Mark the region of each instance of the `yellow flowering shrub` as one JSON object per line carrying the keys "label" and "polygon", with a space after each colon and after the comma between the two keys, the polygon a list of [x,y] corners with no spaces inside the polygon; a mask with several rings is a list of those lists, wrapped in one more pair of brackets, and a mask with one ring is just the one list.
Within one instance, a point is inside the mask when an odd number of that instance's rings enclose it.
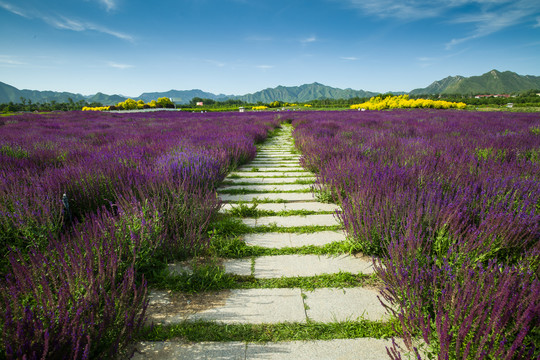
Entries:
{"label": "yellow flowering shrub", "polygon": [[312,105],[310,104],[305,104],[304,107],[312,107]]}
{"label": "yellow flowering shrub", "polygon": [[106,111],[110,110],[110,106],[94,107],[90,107],[86,106],[82,108],[82,111]]}
{"label": "yellow flowering shrub", "polygon": [[252,110],[264,110],[268,108],[267,106],[256,106],[252,107]]}
{"label": "yellow flowering shrub", "polygon": [[402,108],[424,108],[447,109],[466,109],[466,104],[462,102],[451,102],[439,100],[417,99],[414,100],[410,99],[408,95],[401,95],[399,96],[390,96],[383,98],[381,96],[373,97],[368,101],[360,104],[356,104],[349,106],[352,109],[380,110]]}

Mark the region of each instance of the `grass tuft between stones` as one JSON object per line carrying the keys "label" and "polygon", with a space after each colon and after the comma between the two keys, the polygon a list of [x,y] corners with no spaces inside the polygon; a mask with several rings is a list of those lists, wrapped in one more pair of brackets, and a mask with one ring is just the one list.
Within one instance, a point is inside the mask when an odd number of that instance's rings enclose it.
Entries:
{"label": "grass tuft between stones", "polygon": [[225,273],[222,269],[217,266],[211,267],[203,267],[194,269],[192,273],[186,273],[178,275],[171,275],[165,272],[149,280],[149,284],[153,289],[166,290],[188,293],[192,293],[204,291],[213,291],[237,289],[286,288],[299,288],[303,290],[309,291],[320,288],[350,288],[364,286],[369,286],[376,287],[381,286],[380,280],[373,274],[355,274],[347,272],[341,272],[333,274],[327,274],[305,277],[287,277],[263,279],[259,279],[252,276],[243,276]]}
{"label": "grass tuft between stones", "polygon": [[304,340],[316,340],[347,339],[367,337],[382,339],[398,336],[394,329],[398,324],[396,320],[386,321],[379,321],[359,320],[328,323],[311,322],[301,323],[255,324],[223,324],[207,321],[186,322],[174,325],[157,325],[146,328],[142,335],[138,340],[143,341],[161,341],[173,339],[195,342],[211,341],[216,342],[229,342],[233,341],[254,342],[270,342]]}

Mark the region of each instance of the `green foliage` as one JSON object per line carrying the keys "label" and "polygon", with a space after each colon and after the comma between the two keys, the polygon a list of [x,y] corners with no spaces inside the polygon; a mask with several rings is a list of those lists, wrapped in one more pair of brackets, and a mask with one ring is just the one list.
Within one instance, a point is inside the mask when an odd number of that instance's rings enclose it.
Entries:
{"label": "green foliage", "polygon": [[218,214],[210,225],[209,228],[209,233],[208,233],[211,238],[217,237],[221,237],[234,236],[251,232],[251,228],[247,225],[243,224],[241,220],[228,215]]}
{"label": "green foliage", "polygon": [[488,148],[478,148],[475,150],[475,154],[478,160],[482,160],[485,161],[489,159],[505,160],[507,151],[502,149],[495,149],[491,147]]}
{"label": "green foliage", "polygon": [[325,188],[326,189],[315,189],[314,194],[317,201],[324,203],[333,203],[334,199],[331,191],[330,190]]}
{"label": "green foliage", "polygon": [[363,286],[380,286],[381,282],[376,275],[354,274],[346,272],[341,272],[334,274],[324,274],[315,276],[303,277],[287,277],[263,279],[257,279],[251,276],[247,277],[238,277],[236,284],[238,288],[244,289],[261,288],[269,289],[272,288],[299,288],[303,290],[310,291],[322,288],[339,288],[339,289]]}
{"label": "green foliage", "polygon": [[139,339],[149,341],[162,341],[177,338],[187,341],[215,341],[270,342],[304,340],[352,339],[361,337],[380,338],[389,338],[397,335],[394,329],[397,324],[395,320],[385,322],[379,321],[359,320],[328,323],[309,322],[305,323],[253,324],[223,324],[207,321],[187,322],[176,325],[159,325],[147,328],[147,332]]}
{"label": "green foliage", "polygon": [[13,147],[9,145],[3,145],[0,149],[0,153],[11,157],[20,159],[29,157],[29,153],[27,150],[23,149],[19,146]]}
{"label": "green foliage", "polygon": [[192,272],[187,270],[178,275],[171,275],[165,270],[153,277],[149,279],[149,283],[156,288],[192,293],[204,291],[229,289],[235,287],[235,277],[225,273],[223,269],[216,263],[210,259],[210,261],[200,264],[193,260],[191,263]]}
{"label": "green foliage", "polygon": [[240,203],[235,206],[234,205],[230,211],[229,209],[229,213],[233,216],[242,218],[249,217],[256,217],[258,216],[260,212],[257,208],[258,204],[255,200],[251,205],[247,205],[246,203]]}

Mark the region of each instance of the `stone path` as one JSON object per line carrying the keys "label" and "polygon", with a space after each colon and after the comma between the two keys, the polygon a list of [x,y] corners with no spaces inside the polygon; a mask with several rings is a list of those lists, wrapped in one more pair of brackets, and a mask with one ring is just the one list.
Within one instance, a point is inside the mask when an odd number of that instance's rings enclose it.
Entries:
{"label": "stone path", "polygon": [[[203,320],[229,324],[240,324],[330,322],[364,319],[373,320],[386,320],[388,316],[377,298],[377,289],[357,287],[344,289],[324,288],[311,291],[295,288],[229,290],[214,296],[216,300],[211,305],[201,309],[179,311],[173,293],[165,291],[155,291],[150,294],[150,309],[162,307],[164,312],[150,311],[151,322],[166,324],[174,324],[186,321]],[[226,179],[230,185],[222,186],[221,191],[242,190],[243,194],[220,194],[221,199],[226,203],[222,211],[230,210],[240,202],[259,201],[257,209],[274,211],[303,210],[319,212],[336,211],[337,205],[317,202],[311,192],[306,192],[314,178],[312,173],[304,171],[299,164],[299,156],[292,152],[291,126],[284,126],[278,136],[272,138],[263,145],[254,161],[240,168]],[[369,338],[310,341],[296,341],[262,344],[235,342],[220,342],[186,343],[174,341],[140,343],[134,359],[383,359],[388,358],[385,347],[390,345],[390,341]],[[371,274],[373,270],[370,259],[352,256],[284,255],[242,259],[223,260],[225,272],[265,279],[287,277],[302,277],[343,272]],[[243,239],[247,245],[271,248],[298,247],[308,245],[321,246],[338,241],[345,241],[344,231],[324,230],[312,233],[277,232],[248,234]],[[274,225],[283,228],[317,225],[322,226],[334,226],[339,225],[334,215],[326,213],[301,216],[273,216],[241,219],[248,226]],[[170,271],[177,271],[173,264]],[[267,203],[259,203],[263,198]]]}

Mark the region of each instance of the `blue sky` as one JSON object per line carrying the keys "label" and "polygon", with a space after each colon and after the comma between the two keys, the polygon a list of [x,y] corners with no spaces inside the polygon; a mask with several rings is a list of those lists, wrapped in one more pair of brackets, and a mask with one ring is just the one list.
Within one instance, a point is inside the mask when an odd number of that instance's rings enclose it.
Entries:
{"label": "blue sky", "polygon": [[458,75],[469,76],[482,74],[492,69],[513,71],[523,75],[540,75],[540,0],[400,0],[164,0],[148,1],[130,0],[0,0],[0,80],[21,89],[67,91],[88,95],[99,92],[137,97],[141,92],[196,89],[217,93],[240,95],[279,85],[292,86],[315,82],[335,87],[359,89],[379,92],[412,90],[448,76]]}

